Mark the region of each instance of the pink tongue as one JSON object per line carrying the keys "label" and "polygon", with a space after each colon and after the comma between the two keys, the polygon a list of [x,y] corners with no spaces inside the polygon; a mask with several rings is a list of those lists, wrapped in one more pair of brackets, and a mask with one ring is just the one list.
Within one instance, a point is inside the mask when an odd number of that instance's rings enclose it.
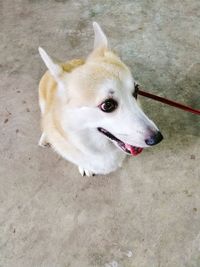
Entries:
{"label": "pink tongue", "polygon": [[128,149],[131,153],[131,155],[135,156],[140,153],[142,152],[142,148],[138,148],[136,151],[134,147],[128,144],[125,144],[126,149]]}

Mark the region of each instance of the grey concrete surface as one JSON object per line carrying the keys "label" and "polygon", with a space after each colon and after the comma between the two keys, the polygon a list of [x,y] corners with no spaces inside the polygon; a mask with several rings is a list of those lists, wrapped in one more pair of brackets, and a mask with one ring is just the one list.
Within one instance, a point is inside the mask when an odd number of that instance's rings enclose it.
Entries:
{"label": "grey concrete surface", "polygon": [[197,116],[185,113],[150,100],[141,99],[146,112],[160,127],[165,137],[164,141],[156,147],[146,150],[136,158],[128,158],[122,169],[110,175],[90,178],[81,178],[76,167],[61,158],[49,148],[41,149],[37,145],[40,135],[40,117],[37,99],[37,88],[39,80],[45,70],[45,66],[39,57],[37,47],[42,46],[53,56],[65,60],[81,56],[87,56],[93,45],[92,21],[98,21],[107,34],[111,45],[130,67],[135,78],[149,91],[200,108],[200,0],[139,0],[111,1],[33,0],[18,0],[10,1],[0,0],[0,128],[0,267],[134,267],[200,267],[200,150],[200,120]]}

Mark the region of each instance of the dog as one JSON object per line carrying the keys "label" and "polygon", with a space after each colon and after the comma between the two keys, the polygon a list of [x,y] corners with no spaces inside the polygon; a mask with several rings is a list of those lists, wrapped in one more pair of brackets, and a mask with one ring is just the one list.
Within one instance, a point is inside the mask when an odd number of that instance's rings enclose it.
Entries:
{"label": "dog", "polygon": [[75,59],[65,63],[60,63],[54,62],[48,54],[39,46],[39,52],[48,69],[42,78],[39,84],[39,104],[41,112],[41,120],[42,134],[38,144],[43,147],[49,142],[53,149],[65,159],[77,165],[81,175],[91,176],[97,174],[107,174],[122,166],[123,161],[127,155],[135,156],[141,153],[144,148],[158,144],[163,138],[161,133],[153,121],[148,118],[142,110],[137,100],[137,96],[138,84],[135,82],[129,69],[114,52],[109,49],[107,38],[98,23],[94,22],[93,27],[95,36],[93,50],[89,55],[86,60],[80,59]]}

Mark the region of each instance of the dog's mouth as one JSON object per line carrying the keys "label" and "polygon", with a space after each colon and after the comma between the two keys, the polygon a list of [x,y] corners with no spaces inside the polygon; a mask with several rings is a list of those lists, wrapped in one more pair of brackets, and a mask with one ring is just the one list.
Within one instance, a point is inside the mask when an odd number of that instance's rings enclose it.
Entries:
{"label": "dog's mouth", "polygon": [[127,153],[133,155],[131,156],[136,156],[142,152],[143,148],[134,146],[127,144],[120,140],[109,132],[103,128],[99,127],[98,126],[98,131],[105,135],[107,137],[111,140],[115,142],[120,149]]}

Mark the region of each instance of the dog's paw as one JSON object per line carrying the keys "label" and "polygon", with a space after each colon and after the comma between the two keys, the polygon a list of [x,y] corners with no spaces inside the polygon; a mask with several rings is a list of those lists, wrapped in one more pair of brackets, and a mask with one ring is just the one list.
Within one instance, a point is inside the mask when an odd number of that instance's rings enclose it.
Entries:
{"label": "dog's paw", "polygon": [[42,133],[42,134],[38,143],[39,146],[44,147],[50,147],[50,143],[48,143],[46,137],[45,133]]}
{"label": "dog's paw", "polygon": [[82,177],[83,176],[89,176],[87,177],[95,176],[95,174],[94,173],[83,168],[79,166],[78,169]]}

